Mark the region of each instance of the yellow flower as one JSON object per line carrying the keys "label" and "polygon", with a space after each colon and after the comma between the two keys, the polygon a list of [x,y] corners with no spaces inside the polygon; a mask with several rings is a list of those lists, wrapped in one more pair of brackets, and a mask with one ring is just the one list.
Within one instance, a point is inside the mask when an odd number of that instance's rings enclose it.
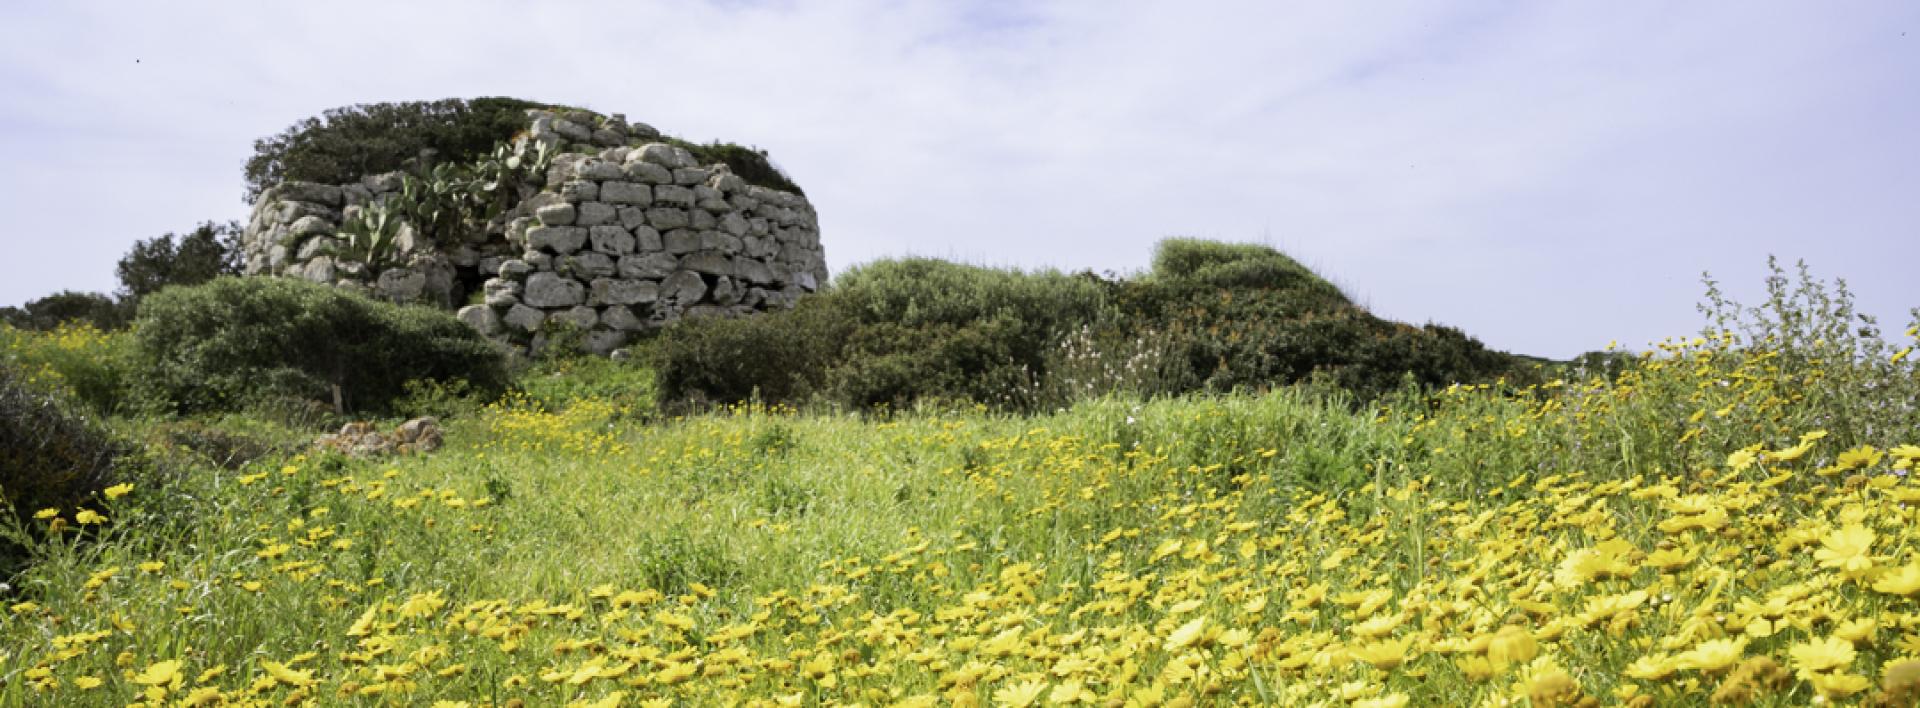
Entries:
{"label": "yellow flower", "polygon": [[60,513],[57,508],[46,508],[40,510],[35,513],[33,518],[37,520],[44,520],[56,517]]}
{"label": "yellow flower", "polygon": [[1029,681],[1015,685],[1009,685],[1001,688],[993,694],[994,701],[999,705],[1020,708],[1034,704],[1047,686],[1046,682],[1036,681]]}
{"label": "yellow flower", "polygon": [[104,523],[106,521],[106,517],[89,509],[81,509],[75,516],[75,521],[82,525],[92,525]]}
{"label": "yellow flower", "polygon": [[136,683],[151,686],[167,685],[183,679],[180,673],[181,662],[177,660],[167,660],[152,664],[132,679]]}
{"label": "yellow flower", "polygon": [[260,665],[271,677],[280,682],[295,686],[307,686],[318,682],[312,678],[312,670],[295,670],[282,663],[262,659]]}
{"label": "yellow flower", "polygon": [[1851,643],[1836,637],[1829,637],[1825,639],[1798,643],[1789,650],[1796,668],[1806,672],[1822,672],[1844,667],[1850,665],[1854,660],[1856,653]]}
{"label": "yellow flower", "polygon": [[1871,686],[1870,680],[1862,676],[1851,674],[1812,674],[1806,678],[1820,694],[1830,699],[1842,698],[1859,692]]}
{"label": "yellow flower", "polygon": [[1735,451],[1728,456],[1726,463],[1729,468],[1735,472],[1743,471],[1748,467],[1757,459],[1756,453],[1750,449],[1743,449]]}
{"label": "yellow flower", "polygon": [[1897,595],[1912,595],[1920,591],[1920,561],[1912,562],[1883,574],[1873,587],[1876,592]]}
{"label": "yellow flower", "polygon": [[1680,668],[1695,669],[1711,673],[1723,670],[1738,662],[1743,657],[1747,639],[1746,637],[1710,640],[1700,644],[1675,658]]}
{"label": "yellow flower", "polygon": [[1391,669],[1399,666],[1407,660],[1407,651],[1412,640],[1404,637],[1396,640],[1390,639],[1349,647],[1348,652],[1355,658],[1381,669]]}
{"label": "yellow flower", "polygon": [[1531,632],[1525,628],[1513,625],[1508,625],[1503,627],[1496,633],[1487,646],[1487,656],[1495,665],[1503,667],[1507,665],[1529,662],[1539,654],[1539,647]]}
{"label": "yellow flower", "polygon": [[134,489],[132,483],[123,483],[105,488],[103,493],[107,499],[112,500],[126,495]]}
{"label": "yellow flower", "polygon": [[76,677],[73,681],[75,686],[83,690],[90,690],[98,687],[103,684],[103,680],[92,676]]}
{"label": "yellow flower", "polygon": [[1821,562],[1822,567],[1832,568],[1849,575],[1856,575],[1872,568],[1873,560],[1869,554],[1877,535],[1873,531],[1855,523],[1823,536],[1820,540],[1823,547],[1817,550],[1814,557]]}
{"label": "yellow flower", "polygon": [[1407,694],[1398,692],[1375,698],[1364,699],[1356,701],[1352,704],[1353,708],[1402,708],[1409,704],[1409,698]]}
{"label": "yellow flower", "polygon": [[1164,647],[1167,652],[1176,652],[1192,644],[1202,636],[1206,620],[1204,616],[1190,621],[1173,631],[1166,640]]}
{"label": "yellow flower", "polygon": [[1666,678],[1679,668],[1676,659],[1666,654],[1662,653],[1640,657],[1626,667],[1623,672],[1627,677],[1644,680],[1658,680]]}

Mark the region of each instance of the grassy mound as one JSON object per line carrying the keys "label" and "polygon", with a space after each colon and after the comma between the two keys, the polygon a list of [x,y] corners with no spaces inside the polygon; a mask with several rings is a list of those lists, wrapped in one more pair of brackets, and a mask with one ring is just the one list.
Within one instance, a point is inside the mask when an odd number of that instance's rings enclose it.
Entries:
{"label": "grassy mound", "polygon": [[1451,328],[1390,323],[1359,309],[1333,285],[1288,257],[1263,246],[1176,239],[1160,244],[1151,272],[1133,279],[993,269],[926,259],[879,261],[848,271],[826,292],[809,297],[798,310],[739,321],[702,320],[679,323],[656,342],[662,404],[670,407],[751,399],[798,404],[822,402],[857,411],[883,406],[898,409],[929,401],[963,401],[1010,411],[1045,410],[1113,392],[1150,397],[1277,387],[1317,378],[1369,400],[1412,383],[1427,386],[1533,376],[1534,369]]}
{"label": "grassy mound", "polygon": [[[514,98],[485,98],[364,104],[334,108],[298,122],[276,135],[256,140],[255,153],[245,165],[246,199],[251,203],[270,186],[292,180],[335,184],[355,181],[364,176],[405,169],[418,170],[432,166],[420,162],[428,154],[432,163],[467,163],[483,157],[530,126],[526,111],[533,108],[573,111],[602,123],[607,117],[586,111]],[[748,183],[797,193],[801,190],[771,163],[766,152],[729,143],[696,144],[666,136],[662,140],[686,147],[702,164],[725,163]],[[581,151],[597,152],[596,147],[580,146]]]}

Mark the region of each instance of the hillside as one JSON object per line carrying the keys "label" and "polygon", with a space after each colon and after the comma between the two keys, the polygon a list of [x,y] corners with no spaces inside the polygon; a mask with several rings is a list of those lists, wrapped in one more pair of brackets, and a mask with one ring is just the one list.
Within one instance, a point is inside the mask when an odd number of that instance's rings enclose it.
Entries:
{"label": "hillside", "polygon": [[[1910,704],[1920,687],[1920,568],[1912,551],[1916,413],[1920,376],[1907,354],[1818,318],[1784,318],[1790,329],[1667,342],[1612,377],[1406,391],[1357,410],[1338,390],[1283,387],[1261,394],[1086,398],[1053,413],[1017,417],[974,407],[856,416],[752,405],[669,419],[653,411],[645,367],[600,359],[557,360],[518,375],[518,392],[490,402],[440,393],[407,404],[447,415],[446,447],[426,454],[358,459],[302,448],[303,435],[261,415],[121,420],[147,462],[70,503],[21,515],[7,537],[28,546],[34,564],[10,582],[0,633],[0,704],[255,703],[503,705],[1165,705],[1298,703],[1395,705]],[[8,360],[60,389],[112,365],[113,336],[33,335],[3,329]]]}

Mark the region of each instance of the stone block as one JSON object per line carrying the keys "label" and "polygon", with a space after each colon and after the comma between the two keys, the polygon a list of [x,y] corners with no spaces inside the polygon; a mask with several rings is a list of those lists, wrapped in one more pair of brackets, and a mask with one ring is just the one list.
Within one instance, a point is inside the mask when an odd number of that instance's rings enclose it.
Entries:
{"label": "stone block", "polygon": [[588,229],[577,226],[543,226],[530,229],[527,233],[528,247],[532,249],[547,249],[560,254],[567,254],[576,251],[586,243],[588,236]]}
{"label": "stone block", "polygon": [[631,253],[635,250],[635,236],[620,225],[598,225],[590,228],[590,240],[593,250],[615,256]]}
{"label": "stone block", "polygon": [[527,281],[525,292],[522,298],[525,304],[541,308],[569,307],[581,304],[584,300],[585,287],[578,281],[552,272],[539,272],[530,276]]}
{"label": "stone block", "polygon": [[653,201],[652,188],[645,184],[625,181],[609,180],[600,185],[600,200],[609,203],[645,206],[650,205]]}
{"label": "stone block", "polygon": [[579,226],[594,226],[604,224],[614,223],[618,217],[617,209],[613,205],[600,201],[583,201],[578,206],[578,212],[575,223]]}

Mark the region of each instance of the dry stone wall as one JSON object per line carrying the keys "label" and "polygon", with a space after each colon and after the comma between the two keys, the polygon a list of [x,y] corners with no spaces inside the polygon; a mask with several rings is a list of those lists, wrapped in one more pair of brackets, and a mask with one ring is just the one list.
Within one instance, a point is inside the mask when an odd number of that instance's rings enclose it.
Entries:
{"label": "dry stone wall", "polygon": [[687,317],[736,316],[792,305],[824,284],[828,277],[814,207],[801,195],[748,184],[723,164],[700,165],[687,150],[658,140],[659,134],[648,126],[584,112],[531,111],[531,128],[520,140],[537,141],[559,151],[545,175],[516,187],[518,202],[494,219],[438,244],[405,224],[398,230],[391,253],[378,266],[366,264],[339,226],[357,210],[393,197],[402,187],[398,173],[370,176],[348,185],[287,182],[264,192],[242,237],[246,273],[307,278],[391,300],[457,308],[460,319],[499,342],[537,351],[562,325],[584,333],[584,346],[598,353],[613,351],[635,334]]}

